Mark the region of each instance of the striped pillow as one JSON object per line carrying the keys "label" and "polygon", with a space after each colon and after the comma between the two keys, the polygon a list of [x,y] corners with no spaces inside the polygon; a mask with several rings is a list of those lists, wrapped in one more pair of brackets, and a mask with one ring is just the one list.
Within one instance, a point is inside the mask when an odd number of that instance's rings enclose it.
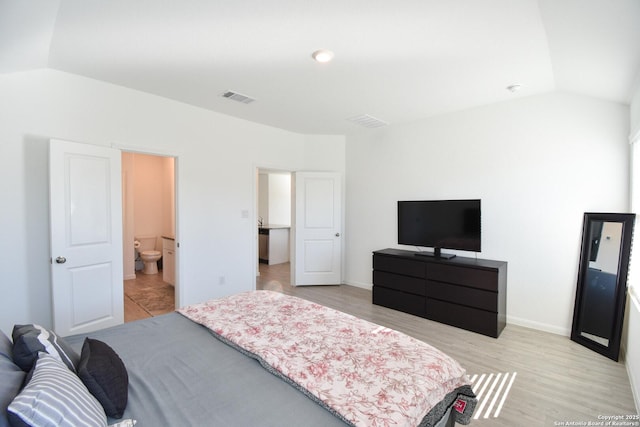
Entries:
{"label": "striped pillow", "polygon": [[47,353],[41,352],[35,365],[32,377],[25,387],[11,403],[7,410],[9,419],[12,426],[54,427],[97,426],[103,427],[107,426],[107,418],[101,405],[89,392],[77,376],[60,361]]}
{"label": "striped pillow", "polygon": [[39,352],[46,352],[63,362],[70,370],[75,371],[80,358],[78,354],[69,346],[63,338],[57,336],[54,332],[36,324],[29,324],[25,325],[15,325],[12,332],[13,344],[13,357],[14,363],[22,368],[25,372],[29,372],[37,359]]}

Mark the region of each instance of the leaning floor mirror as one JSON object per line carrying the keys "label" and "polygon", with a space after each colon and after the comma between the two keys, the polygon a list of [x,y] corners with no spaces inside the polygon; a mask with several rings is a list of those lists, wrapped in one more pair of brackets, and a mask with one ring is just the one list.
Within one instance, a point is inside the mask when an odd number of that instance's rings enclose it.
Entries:
{"label": "leaning floor mirror", "polygon": [[627,291],[627,278],[635,214],[609,213],[584,213],[582,242],[571,338],[572,340],[613,360],[618,361]]}

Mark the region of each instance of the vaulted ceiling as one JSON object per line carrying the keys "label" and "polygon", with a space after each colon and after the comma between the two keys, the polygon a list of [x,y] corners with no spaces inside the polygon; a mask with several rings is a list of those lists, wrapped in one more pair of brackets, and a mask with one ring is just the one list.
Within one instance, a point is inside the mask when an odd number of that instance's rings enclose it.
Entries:
{"label": "vaulted ceiling", "polygon": [[[552,91],[565,91],[628,104],[640,72],[640,0],[179,0],[0,0],[0,74],[46,67],[80,75],[165,97],[203,108],[300,133],[317,134],[343,134],[360,127],[347,119],[366,114],[390,124],[410,122],[435,115]],[[319,64],[310,55],[319,48],[329,49],[336,55],[331,63]],[[251,104],[240,103],[220,96],[230,90],[255,99]],[[514,93],[505,88],[518,83],[522,88]]]}

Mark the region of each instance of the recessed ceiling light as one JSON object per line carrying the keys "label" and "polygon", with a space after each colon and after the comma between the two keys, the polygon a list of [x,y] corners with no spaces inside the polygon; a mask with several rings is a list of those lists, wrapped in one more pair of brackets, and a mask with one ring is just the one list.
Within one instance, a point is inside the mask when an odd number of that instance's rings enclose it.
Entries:
{"label": "recessed ceiling light", "polygon": [[522,87],[522,85],[520,84],[514,84],[507,86],[506,89],[513,93],[519,91]]}
{"label": "recessed ceiling light", "polygon": [[334,52],[324,49],[320,49],[312,53],[312,55],[313,59],[317,61],[317,62],[324,63],[328,62],[332,60],[334,56]]}

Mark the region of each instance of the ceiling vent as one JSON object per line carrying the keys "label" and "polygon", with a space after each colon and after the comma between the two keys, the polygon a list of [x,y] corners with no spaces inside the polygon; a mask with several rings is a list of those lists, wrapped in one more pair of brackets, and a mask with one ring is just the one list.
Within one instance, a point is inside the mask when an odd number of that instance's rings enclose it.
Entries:
{"label": "ceiling vent", "polygon": [[225,98],[229,99],[242,103],[247,104],[251,103],[255,101],[255,99],[245,95],[232,91],[225,91],[221,96]]}
{"label": "ceiling vent", "polygon": [[375,128],[384,126],[388,125],[388,123],[376,118],[366,114],[346,119],[352,122],[368,128]]}

